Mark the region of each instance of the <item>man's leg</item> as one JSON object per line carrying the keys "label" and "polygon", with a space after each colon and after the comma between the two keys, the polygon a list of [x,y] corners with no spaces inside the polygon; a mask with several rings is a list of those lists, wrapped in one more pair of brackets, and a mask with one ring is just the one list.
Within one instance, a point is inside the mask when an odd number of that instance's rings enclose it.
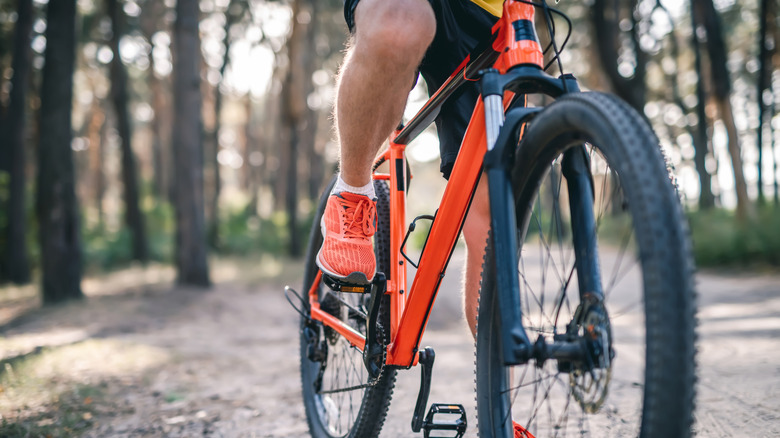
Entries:
{"label": "man's leg", "polygon": [[339,77],[335,112],[337,132],[341,148],[341,177],[346,184],[357,187],[363,186],[371,182],[371,167],[378,150],[400,121],[417,69],[434,36],[436,25],[434,13],[427,0],[360,0],[355,11],[355,24],[353,45],[349,49]]}
{"label": "man's leg", "polygon": [[360,0],[355,10],[354,41],[349,49],[339,78],[335,111],[337,132],[341,148],[341,172],[326,206],[321,224],[324,239],[316,260],[323,273],[349,283],[360,284],[371,281],[376,271],[376,262],[371,242],[375,229],[375,194],[371,179],[371,167],[378,150],[400,120],[417,68],[434,37],[436,24],[434,13],[427,0]]}
{"label": "man's leg", "polygon": [[464,222],[463,233],[467,248],[464,279],[464,305],[465,315],[472,335],[476,337],[476,328],[481,275],[485,248],[490,226],[490,215],[487,178],[483,176],[479,183],[467,217]]}

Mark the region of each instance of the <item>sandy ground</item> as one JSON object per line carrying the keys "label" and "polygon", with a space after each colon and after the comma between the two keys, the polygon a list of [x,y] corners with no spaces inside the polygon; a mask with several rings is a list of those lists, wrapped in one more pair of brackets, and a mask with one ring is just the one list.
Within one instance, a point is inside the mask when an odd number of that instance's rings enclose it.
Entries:
{"label": "sandy ground", "polygon": [[[300,395],[298,368],[297,318],[284,299],[281,287],[294,279],[299,265],[264,259],[262,267],[232,266],[215,275],[219,284],[208,292],[171,287],[169,270],[149,277],[148,271],[136,270],[99,283],[85,285],[91,297],[86,302],[39,310],[23,311],[11,304],[0,313],[0,357],[6,358],[46,351],[76,348],[66,365],[53,365],[37,373],[49,372],[61,385],[88,384],[101,388],[100,405],[95,407],[87,437],[308,437]],[[699,393],[696,416],[699,437],[780,437],[780,277],[765,275],[721,275],[702,272],[697,276],[700,301]],[[460,256],[456,255],[437,301],[423,344],[436,346],[437,356],[430,402],[464,403],[470,424],[468,436],[477,436],[474,427],[473,347],[460,310],[459,276]],[[409,427],[419,383],[419,370],[400,372],[383,437],[414,436]],[[0,406],[19,405],[0,412],[11,421],[48,406],[43,397],[0,392]],[[246,270],[264,271],[247,279]],[[113,284],[113,288],[101,288],[100,284]]]}

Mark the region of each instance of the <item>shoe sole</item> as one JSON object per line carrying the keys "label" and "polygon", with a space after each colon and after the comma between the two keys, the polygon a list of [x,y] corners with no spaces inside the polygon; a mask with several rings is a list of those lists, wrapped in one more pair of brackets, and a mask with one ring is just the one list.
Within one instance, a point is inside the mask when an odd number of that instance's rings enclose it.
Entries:
{"label": "shoe sole", "polygon": [[[361,285],[366,285],[371,283],[376,273],[376,268],[374,274],[370,280],[366,277],[365,273],[356,271],[344,276],[335,273],[323,267],[320,259],[322,252],[322,247],[321,247],[315,259],[315,261],[320,270],[326,275],[337,280],[348,284]],[[327,232],[324,222],[324,214],[320,221],[321,233],[324,240]]]}

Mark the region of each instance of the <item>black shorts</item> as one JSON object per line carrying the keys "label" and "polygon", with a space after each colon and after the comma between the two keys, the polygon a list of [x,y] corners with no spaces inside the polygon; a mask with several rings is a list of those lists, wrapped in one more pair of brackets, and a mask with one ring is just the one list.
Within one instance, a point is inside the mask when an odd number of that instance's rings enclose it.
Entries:
{"label": "black shorts", "polygon": [[[492,25],[499,19],[469,0],[428,0],[434,10],[437,26],[435,37],[420,66],[420,71],[427,84],[429,92],[433,93],[444,83],[463,60],[478,44],[490,38]],[[440,113],[435,122],[437,127],[440,143],[441,163],[440,167],[444,177],[448,178],[453,166],[479,94],[475,84],[470,83],[462,87],[458,94],[453,96],[443,105]],[[359,0],[345,0],[344,13],[350,32],[354,30],[354,10]]]}

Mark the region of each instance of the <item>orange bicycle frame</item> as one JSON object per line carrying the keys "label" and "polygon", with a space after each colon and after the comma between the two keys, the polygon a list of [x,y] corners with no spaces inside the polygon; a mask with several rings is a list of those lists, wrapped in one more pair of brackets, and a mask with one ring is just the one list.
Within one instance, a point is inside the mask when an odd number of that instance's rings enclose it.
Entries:
{"label": "orange bicycle frame", "polygon": [[[504,2],[503,14],[493,29],[493,38],[487,48],[475,53],[482,53],[474,59],[467,57],[450,77],[428,101],[425,105],[390,142],[389,149],[379,157],[378,162],[389,162],[389,174],[374,173],[374,180],[389,180],[390,194],[390,231],[391,265],[386,293],[390,295],[391,309],[390,343],[387,347],[386,365],[409,368],[417,363],[419,344],[439,288],[482,173],[484,155],[487,151],[487,141],[484,104],[481,98],[477,102],[434,221],[431,226],[427,244],[421,256],[418,269],[411,287],[407,289],[407,277],[406,262],[401,255],[403,240],[407,229],[406,206],[406,168],[405,147],[435,119],[443,102],[483,69],[493,67],[503,72],[515,65],[532,65],[542,68],[542,53],[533,26],[534,7],[530,4],[513,0]],[[343,336],[355,347],[362,350],[366,339],[359,333],[320,308],[317,294],[321,276],[321,271],[308,292],[312,318],[332,328]],[[504,96],[504,109],[510,104],[513,96],[511,91]]]}

